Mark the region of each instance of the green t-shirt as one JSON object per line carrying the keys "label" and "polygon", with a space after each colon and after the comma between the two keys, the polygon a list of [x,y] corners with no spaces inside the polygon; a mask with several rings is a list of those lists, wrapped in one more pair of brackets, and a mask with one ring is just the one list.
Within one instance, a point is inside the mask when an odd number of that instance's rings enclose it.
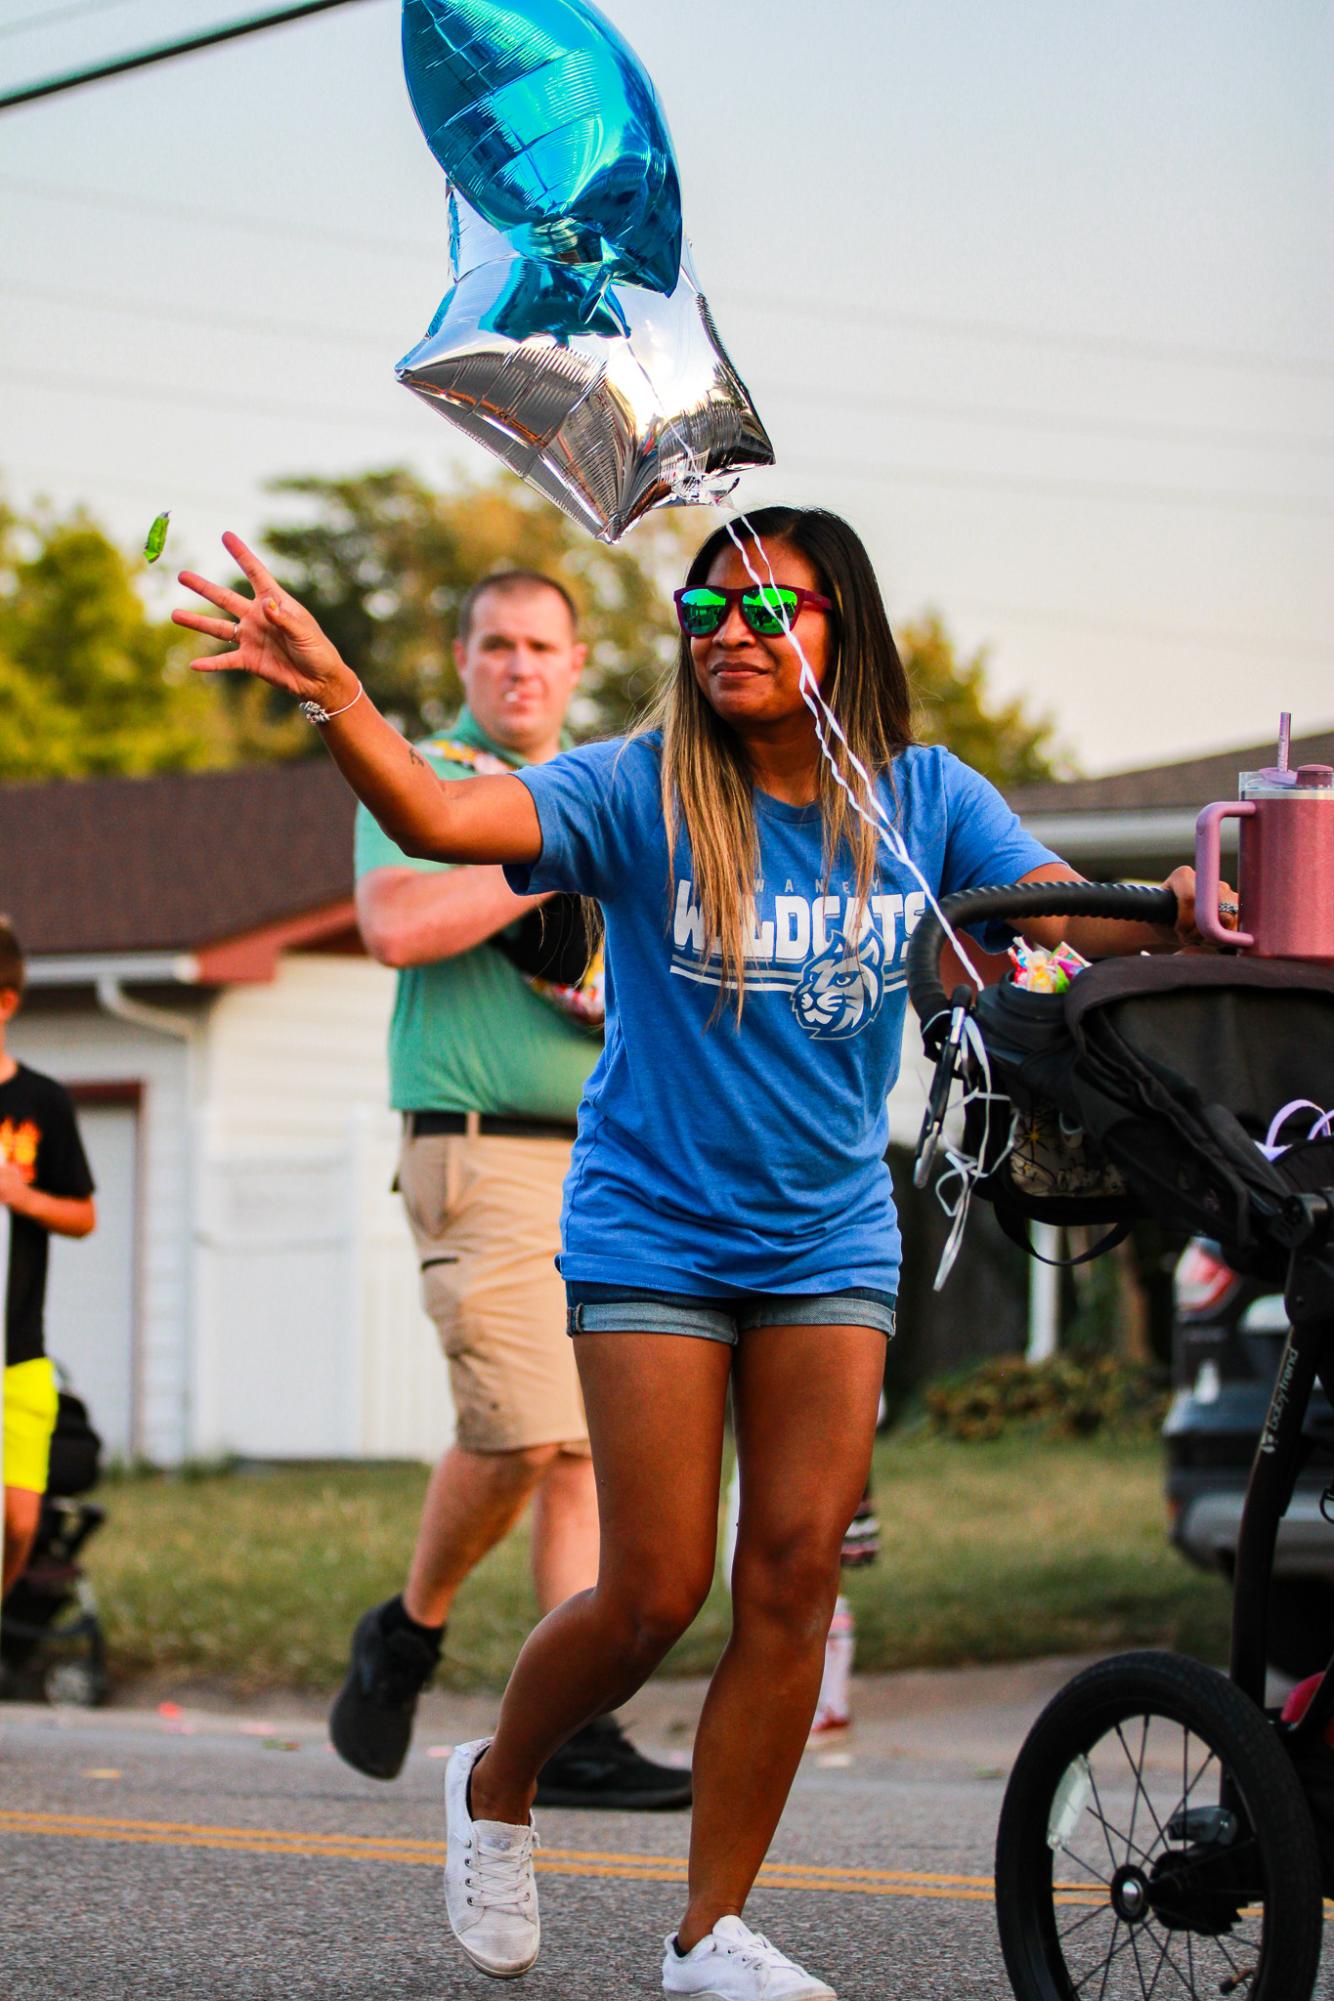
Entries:
{"label": "green t-shirt", "polygon": [[[519,970],[487,941],[456,957],[400,970],[389,1036],[390,1101],[395,1110],[477,1111],[496,1115],[573,1120],[586,1080],[601,1051],[601,1037],[567,1018],[532,990]],[[503,760],[504,769],[518,768],[523,763],[491,742],[465,708],[451,728],[417,746],[441,779],[451,782],[476,775],[474,766],[442,753],[442,745],[459,744]],[[355,820],[355,871],[357,878],[385,867],[442,873],[454,865],[406,856],[362,806]]]}

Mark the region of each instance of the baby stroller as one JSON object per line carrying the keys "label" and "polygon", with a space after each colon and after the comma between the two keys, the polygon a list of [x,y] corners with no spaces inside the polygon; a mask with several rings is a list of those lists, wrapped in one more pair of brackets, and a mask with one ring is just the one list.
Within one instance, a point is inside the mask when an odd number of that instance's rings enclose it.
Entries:
{"label": "baby stroller", "polygon": [[[1148,2001],[1149,1995],[1308,2001],[1324,1936],[1322,1894],[1334,1894],[1334,1663],[1299,1714],[1265,1712],[1266,1617],[1278,1525],[1292,1495],[1303,1452],[1302,1421],[1316,1380],[1334,1390],[1334,1141],[1307,1140],[1270,1159],[1261,1146],[1275,1111],[1294,1099],[1334,1105],[1334,969],[1293,961],[1186,955],[1106,960],[1077,975],[1064,995],[1027,992],[1010,984],[947,996],[940,984],[941,922],[928,914],[910,941],[907,984],[937,1073],[918,1157],[923,1178],[940,1140],[952,1081],[963,1081],[967,1112],[962,1145],[948,1148],[952,1171],[990,1200],[1012,1230],[1026,1218],[1107,1226],[1103,1250],[1141,1213],[1220,1241],[1230,1262],[1284,1283],[1291,1330],[1250,1479],[1236,1566],[1230,1675],[1169,1653],[1135,1652],[1102,1662],[1067,1685],[1037,1721],[1014,1765],[1002,1810],[996,1856],[996,1910],[1006,1966],[1016,2001]],[[951,925],[1046,914],[1172,921],[1172,893],[1124,886],[1043,884],[961,893],[943,905]]]}
{"label": "baby stroller", "polygon": [[93,1591],[78,1560],[81,1550],[105,1519],[105,1510],[81,1497],[95,1486],[98,1478],[101,1443],[82,1401],[62,1385],[51,1449],[49,1481],[29,1562],[6,1599],[0,1619],[0,1693],[11,1699],[39,1699],[82,1706],[100,1705],[108,1693],[104,1638]]}

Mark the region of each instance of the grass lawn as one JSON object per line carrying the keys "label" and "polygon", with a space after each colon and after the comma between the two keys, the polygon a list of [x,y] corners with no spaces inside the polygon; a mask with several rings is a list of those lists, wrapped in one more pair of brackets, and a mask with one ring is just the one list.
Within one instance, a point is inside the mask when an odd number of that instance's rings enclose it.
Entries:
{"label": "grass lawn", "polygon": [[[859,1619],[858,1667],[866,1671],[1024,1658],[1049,1653],[1164,1643],[1215,1661],[1225,1658],[1228,1600],[1223,1583],[1191,1570],[1166,1544],[1160,1447],[1150,1442],[1047,1443],[1024,1438],[964,1445],[919,1436],[880,1441],[875,1486],[885,1542],[880,1563],[845,1580]],[[328,1691],[342,1677],[350,1629],[361,1610],[398,1587],[413,1537],[425,1478],[423,1467],[353,1466],[249,1471],[205,1477],[129,1477],[101,1489],[109,1520],[87,1553],[118,1684],[149,1673],[228,1686],[239,1693],[272,1690]],[[456,1688],[500,1685],[535,1615],[524,1534],[519,1531],[472,1576],[455,1608],[441,1681]],[[728,1618],[727,1594],[717,1585],[704,1613],[671,1659],[668,1672],[707,1672],[724,1642]]]}

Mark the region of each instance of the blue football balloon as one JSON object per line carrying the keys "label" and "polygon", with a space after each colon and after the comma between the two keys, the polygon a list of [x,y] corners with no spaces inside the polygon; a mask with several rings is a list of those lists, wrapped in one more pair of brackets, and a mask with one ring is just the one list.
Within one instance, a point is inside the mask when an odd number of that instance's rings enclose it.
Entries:
{"label": "blue football balloon", "polygon": [[655,507],[718,501],[747,469],[773,463],[773,447],[715,326],[684,242],[678,172],[666,122],[651,83],[630,47],[589,0],[403,0],[403,51],[409,91],[419,123],[449,182],[449,286],[426,335],[398,365],[398,380],[599,537],[612,542]]}
{"label": "blue football balloon", "polygon": [[431,151],[458,193],[492,227],[508,236],[517,254],[566,267],[565,289],[586,324],[596,324],[606,287],[620,281],[670,296],[679,281],[683,248],[680,184],[670,134],[654,88],[636,55],[590,0],[404,0],[402,26],[405,73],[413,107]]}

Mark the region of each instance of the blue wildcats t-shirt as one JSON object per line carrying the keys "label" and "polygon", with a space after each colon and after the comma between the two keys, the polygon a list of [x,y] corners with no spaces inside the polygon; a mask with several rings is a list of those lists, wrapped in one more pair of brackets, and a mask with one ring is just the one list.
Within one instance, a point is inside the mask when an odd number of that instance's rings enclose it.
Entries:
{"label": "blue wildcats t-shirt", "polygon": [[[858,956],[844,932],[855,916],[855,880],[824,879],[821,811],[754,794],[760,866],[740,1028],[729,1003],[711,1025],[721,973],[696,900],[689,846],[682,832],[669,867],[656,736],[584,746],[516,774],[534,797],[544,845],[538,862],[505,868],[515,892],[572,891],[596,897],[605,913],[607,1026],[604,1051],[586,1086],[564,1202],[560,1267],[565,1278],[703,1295],[754,1292],[808,1294],[860,1286],[897,1290],[901,1245],[884,1153],[888,1139],[887,1096],[898,1074],[906,1006],[904,946],[927,901],[915,878],[884,849]],[[916,746],[901,753],[880,794],[935,895],[1014,880],[1058,858],[1028,835],[993,786],[947,751]],[[996,926],[995,948],[1009,942],[1009,928]]]}

